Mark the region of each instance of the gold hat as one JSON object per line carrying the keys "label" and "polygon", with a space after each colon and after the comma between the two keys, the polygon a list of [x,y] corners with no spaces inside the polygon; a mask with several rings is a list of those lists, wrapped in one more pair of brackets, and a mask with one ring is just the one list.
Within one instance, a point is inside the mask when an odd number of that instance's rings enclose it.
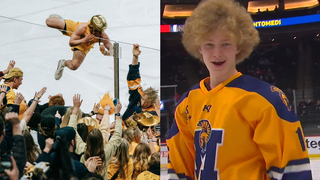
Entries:
{"label": "gold hat", "polygon": [[148,126],[153,126],[159,123],[160,123],[160,121],[159,117],[148,112],[143,112],[136,115],[139,117],[136,120],[140,125],[150,127]]}
{"label": "gold hat", "polygon": [[22,77],[23,76],[23,72],[18,68],[13,68],[11,69],[10,69],[9,73],[5,76],[2,78],[7,79],[8,79],[14,76],[17,76]]}
{"label": "gold hat", "polygon": [[78,123],[85,123],[87,125],[88,129],[88,134],[92,129],[99,128],[100,126],[99,121],[96,119],[89,117],[85,117],[80,119],[79,118]]}

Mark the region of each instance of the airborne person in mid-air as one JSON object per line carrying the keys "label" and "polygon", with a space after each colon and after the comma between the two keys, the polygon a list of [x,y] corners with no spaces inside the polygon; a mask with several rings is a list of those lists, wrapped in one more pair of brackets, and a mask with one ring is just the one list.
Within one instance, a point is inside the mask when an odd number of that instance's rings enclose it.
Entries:
{"label": "airborne person in mid-air", "polygon": [[65,19],[58,15],[54,14],[49,16],[46,20],[47,26],[60,30],[63,34],[63,35],[70,36],[69,44],[72,48],[73,54],[72,60],[67,60],[63,59],[59,60],[57,69],[55,73],[55,79],[58,80],[62,77],[63,71],[65,66],[72,70],[76,70],[79,68],[86,56],[86,55],[94,45],[94,43],[100,42],[104,43],[100,46],[100,50],[103,55],[108,55],[108,56],[112,55],[112,44],[109,39],[108,35],[104,32],[107,28],[107,24],[105,18],[101,15],[96,15],[91,18],[88,22],[76,22],[71,20]]}

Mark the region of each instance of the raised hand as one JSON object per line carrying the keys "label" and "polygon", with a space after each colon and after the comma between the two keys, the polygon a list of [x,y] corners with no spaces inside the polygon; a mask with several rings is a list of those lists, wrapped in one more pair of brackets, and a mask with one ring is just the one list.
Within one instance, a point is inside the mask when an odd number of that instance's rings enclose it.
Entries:
{"label": "raised hand", "polygon": [[14,104],[15,104],[19,105],[24,99],[23,95],[20,93],[16,93]]}
{"label": "raised hand", "polygon": [[7,93],[7,90],[8,86],[4,85],[0,85],[0,92],[4,92]]}
{"label": "raised hand", "polygon": [[15,66],[15,61],[14,60],[10,60],[9,64],[7,68],[8,73],[10,70],[11,69]]}
{"label": "raised hand", "polygon": [[43,87],[40,91],[35,93],[35,98],[40,99],[46,91],[48,89],[45,87]]}
{"label": "raised hand", "polygon": [[100,104],[98,103],[94,103],[93,110],[91,110],[95,113],[93,114],[98,114],[98,111],[100,107]]}
{"label": "raised hand", "polygon": [[60,120],[61,118],[61,114],[60,116],[59,111],[56,111],[55,117],[59,118]]}
{"label": "raised hand", "polygon": [[106,106],[105,104],[104,110],[110,111],[111,109],[111,107],[108,103]]}
{"label": "raised hand", "polygon": [[139,49],[139,44],[133,44],[133,51],[132,49],[133,56],[137,56],[136,57],[140,55],[141,53],[141,51]]}
{"label": "raised hand", "polygon": [[8,112],[10,113],[6,113],[5,118],[6,121],[13,126],[21,123],[20,122],[20,121],[18,113],[12,112]]}
{"label": "raised hand", "polygon": [[122,106],[121,102],[119,100],[117,104],[114,108],[115,114],[120,113]]}
{"label": "raised hand", "polygon": [[81,95],[79,94],[75,94],[73,98],[73,104],[74,108],[78,108],[79,109],[83,101],[84,100],[79,100],[81,99]]}
{"label": "raised hand", "polygon": [[46,142],[46,143],[45,147],[43,151],[47,153],[49,153],[52,148],[53,144],[54,144],[54,140],[51,138],[47,138],[45,142]]}
{"label": "raised hand", "polygon": [[72,112],[72,114],[76,114],[75,115],[77,114],[79,109],[80,109],[81,103],[82,105],[83,100],[80,100],[81,95],[79,94],[75,94],[73,98],[73,104],[74,108]]}

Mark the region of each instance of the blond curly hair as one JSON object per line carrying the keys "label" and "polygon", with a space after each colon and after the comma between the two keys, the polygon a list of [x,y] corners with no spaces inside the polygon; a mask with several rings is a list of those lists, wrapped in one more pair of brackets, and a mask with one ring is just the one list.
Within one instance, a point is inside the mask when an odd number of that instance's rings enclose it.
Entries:
{"label": "blond curly hair", "polygon": [[227,33],[231,39],[237,41],[237,47],[240,52],[236,56],[236,62],[237,64],[241,62],[251,54],[255,46],[257,46],[260,40],[258,32],[253,25],[253,21],[249,13],[247,13],[245,8],[238,3],[233,0],[207,0],[202,2],[201,2],[193,12],[191,16],[186,20],[183,31],[182,42],[185,48],[190,54],[198,59],[203,60],[202,56],[199,51],[201,43],[215,30],[220,29]]}

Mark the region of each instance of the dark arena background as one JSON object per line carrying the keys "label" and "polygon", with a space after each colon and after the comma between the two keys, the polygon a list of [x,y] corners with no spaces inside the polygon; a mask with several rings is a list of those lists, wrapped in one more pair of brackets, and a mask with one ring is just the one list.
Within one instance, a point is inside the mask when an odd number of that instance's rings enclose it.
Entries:
{"label": "dark arena background", "polygon": [[[244,74],[251,75],[278,87],[285,93],[290,102],[292,108],[296,113],[303,127],[304,132],[309,153],[312,160],[313,176],[315,180],[320,180],[320,160],[316,159],[320,156],[320,39],[320,11],[319,0],[236,0],[248,10],[254,21],[254,25],[259,31],[261,42],[248,59],[237,66],[237,69]],[[185,51],[181,42],[181,33],[183,30],[183,25],[186,19],[197,5],[200,0],[161,0],[161,94],[162,112],[161,110],[162,158],[162,172],[165,172],[167,160],[167,152],[165,140],[165,136],[172,123],[176,103],[181,95],[193,85],[197,83],[202,79],[209,76],[206,67],[198,60],[192,57]]]}

